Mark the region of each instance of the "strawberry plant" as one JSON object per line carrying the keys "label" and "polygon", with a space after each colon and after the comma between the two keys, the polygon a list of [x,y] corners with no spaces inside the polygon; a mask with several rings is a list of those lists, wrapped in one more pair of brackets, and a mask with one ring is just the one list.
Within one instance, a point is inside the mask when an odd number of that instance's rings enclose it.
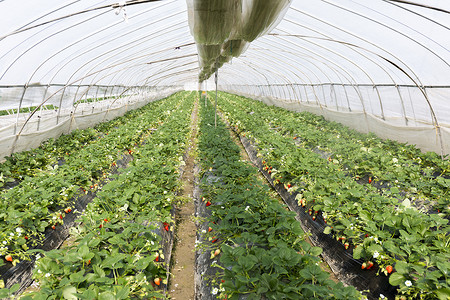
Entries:
{"label": "strawberry plant", "polygon": [[75,241],[71,247],[49,251],[36,250],[41,257],[37,260],[34,278],[40,282],[40,291],[26,297],[46,298],[52,296],[68,298],[94,299],[105,298],[124,299],[149,297],[164,298],[161,289],[163,284],[167,284],[165,258],[160,249],[161,237],[164,233],[163,227],[173,222],[171,213],[178,188],[178,170],[183,163],[179,158],[185,151],[189,135],[189,124],[192,107],[192,98],[183,101],[178,110],[172,114],[158,130],[148,138],[129,167],[114,177],[112,181],[105,185],[81,217],[79,226],[73,230]]}
{"label": "strawberry plant", "polygon": [[352,287],[344,287],[341,283],[337,284],[328,279],[328,275],[318,265],[321,249],[310,245],[304,240],[305,236],[294,216],[295,214],[286,210],[279,202],[268,195],[268,189],[256,176],[256,169],[240,159],[240,149],[232,142],[228,131],[222,122],[218,121],[217,128],[214,127],[214,111],[210,108],[202,108],[199,143],[199,155],[201,159],[204,179],[201,186],[205,203],[210,202],[208,209],[211,215],[206,221],[211,230],[204,230],[205,243],[199,246],[207,252],[212,244],[212,265],[221,271],[211,280],[212,285],[211,293],[219,299],[239,299],[243,294],[249,299],[310,299],[314,298],[327,299],[357,299],[362,296]]}
{"label": "strawberry plant", "polygon": [[[320,118],[304,114],[300,115],[237,97],[227,95],[220,98],[219,106],[225,113],[228,120],[237,131],[245,134],[258,148],[259,154],[272,169],[271,176],[283,183],[294,185],[289,189],[315,220],[318,212],[323,216],[322,224],[326,233],[333,233],[338,238],[343,236],[348,239],[342,241],[355,258],[366,260],[366,269],[375,258],[380,267],[379,274],[390,275],[391,284],[399,287],[399,292],[414,297],[442,298],[448,291],[447,275],[450,257],[448,242],[448,209],[440,205],[448,205],[449,196],[445,178],[448,168],[448,162],[436,161],[431,154],[419,155],[412,147],[388,141],[384,142],[372,136],[353,133],[335,124],[329,124]],[[338,144],[348,151],[362,151],[366,154],[378,153],[379,162],[372,156],[365,156],[363,160],[372,166],[363,173],[351,157],[345,158],[343,154],[333,154]],[[417,197],[434,197],[432,208],[442,207],[442,212],[415,208],[413,194]],[[423,157],[424,167],[420,166],[408,157]],[[395,267],[395,273],[388,273],[388,266]],[[359,183],[365,175],[367,179],[365,184]],[[439,174],[431,173],[432,168],[439,170]],[[385,180],[386,184],[376,185]],[[298,137],[294,141],[292,134]],[[436,194],[429,194],[430,189]]]}

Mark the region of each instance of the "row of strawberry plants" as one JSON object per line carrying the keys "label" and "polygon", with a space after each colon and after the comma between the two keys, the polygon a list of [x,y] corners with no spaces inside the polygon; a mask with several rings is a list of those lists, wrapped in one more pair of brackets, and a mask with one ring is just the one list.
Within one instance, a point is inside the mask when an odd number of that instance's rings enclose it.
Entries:
{"label": "row of strawberry plants", "polygon": [[199,142],[199,155],[203,172],[203,179],[201,185],[203,203],[210,211],[210,216],[207,220],[209,227],[203,234],[205,240],[209,241],[198,246],[205,251],[211,251],[212,266],[221,270],[212,280],[211,293],[220,299],[239,299],[244,296],[248,299],[357,299],[362,296],[352,287],[345,287],[328,279],[329,275],[320,268],[318,256],[322,250],[311,246],[304,240],[305,236],[298,222],[295,218],[295,213],[290,212],[275,199],[269,197],[269,188],[256,177],[257,169],[241,159],[239,148],[232,141],[228,130],[220,119],[215,129],[214,124],[214,111],[211,106],[202,107]]}
{"label": "row of strawberry plants", "polygon": [[40,291],[24,296],[20,299],[137,299],[164,298],[162,287],[167,283],[166,264],[168,260],[162,249],[162,237],[173,230],[172,210],[177,198],[176,194],[179,189],[179,170],[183,163],[182,156],[186,148],[190,132],[189,125],[193,102],[191,96],[184,99],[179,107],[154,134],[149,137],[141,148],[133,153],[134,161],[102,189],[88,206],[80,221],[80,225],[73,230],[75,240],[71,245],[62,249],[48,251],[36,250],[41,257],[37,260],[33,278],[39,282]]}
{"label": "row of strawberry plants", "polygon": [[129,154],[134,153],[132,149],[152,132],[151,128],[160,126],[180,104],[181,95],[176,95],[167,99],[164,104],[150,105],[155,109],[150,109],[143,114],[116,128],[96,142],[78,150],[70,161],[48,173],[43,172],[34,177],[28,177],[18,186],[1,194],[1,203],[0,222],[2,244],[0,248],[0,255],[4,255],[5,259],[14,262],[26,258],[25,252],[29,246],[35,246],[43,240],[45,228],[62,223],[65,214],[70,213],[70,209],[76,196],[87,192],[86,190],[96,191],[101,187],[96,183],[107,177],[107,172],[115,168],[115,161],[123,155],[124,149],[128,149]]}
{"label": "row of strawberry plants", "polygon": [[[319,149],[322,153],[327,154],[330,162],[339,165],[357,179],[364,178],[366,182],[379,187],[387,187],[394,191],[402,191],[401,196],[408,199],[426,209],[433,207],[438,211],[450,213],[450,161],[443,160],[434,152],[423,153],[416,147],[393,141],[380,139],[373,134],[363,134],[349,129],[341,124],[327,121],[322,116],[316,116],[310,113],[295,113],[276,107],[269,107],[259,102],[253,102],[251,109],[267,122],[279,133],[292,138],[297,138],[296,142],[305,147],[313,149]],[[238,98],[234,98],[239,102]]]}
{"label": "row of strawberry plants", "polygon": [[439,297],[444,300],[449,293],[448,271],[450,267],[449,260],[450,256],[448,234],[449,230],[448,221],[443,214],[425,214],[412,207],[408,201],[399,202],[396,193],[387,191],[381,196],[379,190],[369,184],[362,185],[355,182],[339,164],[333,164],[310,149],[298,145],[295,140],[272,129],[272,125],[258,113],[250,114],[259,105],[254,102],[229,96],[221,96],[218,106],[227,114],[227,118],[240,132],[253,140],[264,159],[265,167],[277,182],[284,183],[290,192],[296,193],[299,204],[312,214],[317,221],[327,225],[325,232],[334,234],[353,254],[354,258],[361,258],[367,261],[362,267],[371,265],[374,258],[380,266],[380,272],[390,275],[395,265],[395,273],[390,276],[390,283],[395,286],[399,285],[401,293],[415,297]]}
{"label": "row of strawberry plants", "polygon": [[96,142],[104,136],[109,134],[120,126],[149,112],[156,109],[162,105],[163,101],[158,101],[139,109],[128,112],[123,116],[116,118],[110,121],[101,123],[94,127],[81,130],[75,130],[67,135],[63,135],[57,139],[52,138],[42,143],[40,147],[26,151],[14,153],[10,156],[6,157],[6,161],[0,164],[0,187],[4,186],[7,187],[9,182],[19,182],[28,176],[35,177],[37,173],[48,172],[55,166],[71,159],[76,152],[92,143]]}

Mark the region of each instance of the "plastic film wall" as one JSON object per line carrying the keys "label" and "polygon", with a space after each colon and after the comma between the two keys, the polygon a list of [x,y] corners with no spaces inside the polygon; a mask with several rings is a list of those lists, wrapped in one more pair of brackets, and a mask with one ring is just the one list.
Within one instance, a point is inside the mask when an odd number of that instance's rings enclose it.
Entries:
{"label": "plastic film wall", "polygon": [[186,4],[180,5],[180,1],[130,1],[119,3],[111,1],[23,1],[19,3],[10,0],[0,1],[1,16],[0,21],[0,136],[0,160],[5,156],[37,146],[44,140],[66,134],[75,129],[82,129],[124,114],[128,111],[142,106],[151,101],[163,98],[184,88],[184,82],[197,79],[198,63],[196,49],[187,24]]}
{"label": "plastic film wall", "polygon": [[218,72],[218,89],[255,98],[270,104],[297,111],[310,111],[363,132],[373,132],[382,137],[415,144],[425,151],[431,150],[441,154],[450,154],[450,2],[446,0],[329,0],[134,0],[119,2],[108,0],[71,0],[23,1],[3,0],[0,5],[0,158],[38,145],[41,141],[118,116],[129,110],[183,89],[215,88],[213,74]]}
{"label": "plastic film wall", "polygon": [[362,132],[373,132],[382,137],[415,144],[425,151],[433,151],[443,154],[450,154],[450,3],[442,1],[373,1],[369,3],[349,0],[339,1],[316,0],[312,1],[293,1],[283,19],[275,29],[253,42],[244,55],[221,68],[221,89],[261,100],[269,104],[297,111],[308,111],[323,115],[330,120],[337,121]]}

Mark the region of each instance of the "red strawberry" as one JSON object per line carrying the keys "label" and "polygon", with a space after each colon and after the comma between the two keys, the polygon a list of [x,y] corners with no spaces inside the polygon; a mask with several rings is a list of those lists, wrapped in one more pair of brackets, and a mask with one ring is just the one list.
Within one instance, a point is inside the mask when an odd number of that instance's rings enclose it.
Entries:
{"label": "red strawberry", "polygon": [[70,213],[71,212],[71,208],[67,208],[63,211],[66,213]]}
{"label": "red strawberry", "polygon": [[100,224],[99,226],[100,230],[103,226],[103,224]]}
{"label": "red strawberry", "polygon": [[368,182],[371,183],[372,182],[372,178],[370,176]]}
{"label": "red strawberry", "polygon": [[211,232],[212,230],[212,228],[210,226],[208,229],[208,232]]}
{"label": "red strawberry", "polygon": [[213,236],[213,240],[210,242],[214,243],[219,239],[214,237]]}
{"label": "red strawberry", "polygon": [[374,265],[373,262],[370,261],[366,264],[368,264],[367,267],[367,269],[371,269],[373,266]]}
{"label": "red strawberry", "polygon": [[169,226],[167,225],[163,227],[165,228],[164,229],[167,231],[169,231]]}
{"label": "red strawberry", "polygon": [[211,202],[209,201],[207,201],[206,204],[207,207],[211,205]]}
{"label": "red strawberry", "polygon": [[107,217],[106,219],[105,217],[104,222],[107,223],[108,221]]}
{"label": "red strawberry", "polygon": [[58,216],[61,218],[59,219],[63,219],[63,216],[62,215]]}
{"label": "red strawberry", "polygon": [[393,269],[394,268],[390,265],[389,264],[386,268],[386,270],[388,273],[388,274],[392,273]]}
{"label": "red strawberry", "polygon": [[361,269],[365,269],[367,266],[368,265],[364,262],[361,266]]}
{"label": "red strawberry", "polygon": [[155,284],[159,286],[161,283],[161,279],[159,278],[155,278],[154,281]]}
{"label": "red strawberry", "polygon": [[159,260],[159,253],[156,253],[155,263],[156,262],[160,261]]}
{"label": "red strawberry", "polygon": [[24,236],[24,237],[27,241],[29,239],[28,236]]}
{"label": "red strawberry", "polygon": [[54,230],[56,229],[56,226],[54,225],[53,224],[51,228]]}
{"label": "red strawberry", "polygon": [[13,260],[12,256],[8,254],[8,255],[5,256],[5,260],[10,262],[14,261]]}
{"label": "red strawberry", "polygon": [[287,187],[290,188],[291,188],[291,184],[287,184]]}

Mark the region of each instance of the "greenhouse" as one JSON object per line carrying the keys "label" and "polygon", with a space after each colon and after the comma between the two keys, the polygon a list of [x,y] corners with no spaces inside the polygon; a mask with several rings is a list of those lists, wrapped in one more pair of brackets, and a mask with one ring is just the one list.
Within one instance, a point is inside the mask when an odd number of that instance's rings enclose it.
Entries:
{"label": "greenhouse", "polygon": [[62,1],[0,0],[0,289],[0,299],[171,299],[175,300],[252,299],[425,299],[450,300],[450,1],[444,0],[197,0]]}

